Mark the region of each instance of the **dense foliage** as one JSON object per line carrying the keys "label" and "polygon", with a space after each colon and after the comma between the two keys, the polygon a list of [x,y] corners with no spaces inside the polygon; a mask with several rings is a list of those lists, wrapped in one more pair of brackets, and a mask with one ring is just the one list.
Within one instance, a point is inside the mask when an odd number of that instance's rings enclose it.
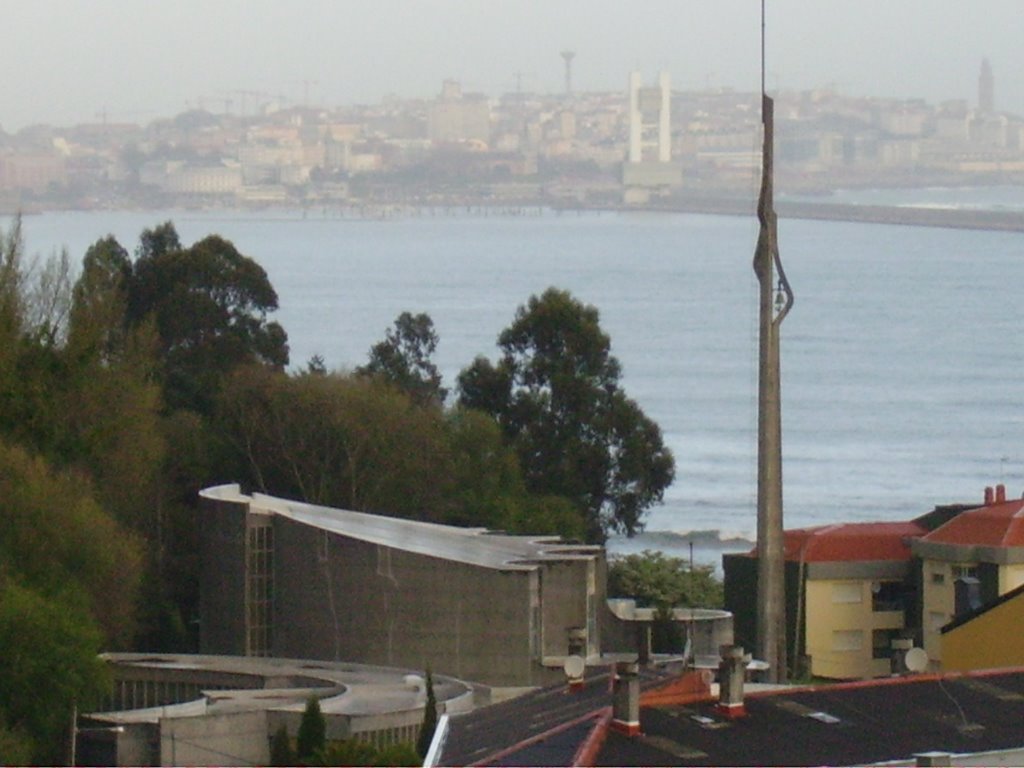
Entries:
{"label": "dense foliage", "polygon": [[646,550],[641,553],[615,557],[609,562],[608,581],[608,597],[634,598],[639,606],[656,608],[662,610],[678,607],[720,608],[724,601],[723,587],[712,566],[695,565],[691,567],[684,559],[668,556],[659,551]]}
{"label": "dense foliage", "polygon": [[295,755],[300,763],[310,764],[324,748],[326,741],[326,723],[316,696],[308,699],[303,713],[297,735]]}
{"label": "dense foliage", "polygon": [[[218,235],[184,246],[170,221],[143,232],[133,255],[113,237],[103,237],[87,249],[77,276],[66,252],[47,259],[26,259],[18,220],[0,237],[0,584],[0,757],[14,762],[65,762],[72,709],[86,710],[100,700],[107,685],[99,650],[195,651],[198,604],[198,489],[234,479],[250,489],[355,510],[522,533],[600,540],[610,531],[634,532],[673,476],[673,463],[659,430],[618,387],[619,368],[593,309],[554,289],[529,301],[499,340],[504,356],[496,367],[481,358],[460,376],[460,402],[450,406],[433,358],[439,338],[428,315],[403,312],[355,373],[336,372],[315,358],[301,371],[288,372],[288,336],[270,317],[279,302],[264,270]],[[411,746],[370,753],[357,743],[329,744],[300,734],[300,755],[278,735],[274,758],[376,764],[418,762]]]}
{"label": "dense foliage", "polygon": [[496,365],[481,356],[459,375],[460,403],[466,407],[480,410],[495,418],[518,453],[529,491],[562,496],[572,501],[584,516],[588,541],[603,542],[609,532],[634,533],[642,527],[642,517],[649,507],[660,501],[674,477],[674,458],[662,439],[659,427],[619,388],[620,364],[610,353],[610,339],[600,328],[597,308],[581,304],[567,292],[551,288],[519,308],[513,323],[499,335],[498,343],[503,355]]}
{"label": "dense foliage", "polygon": [[405,393],[419,405],[442,405],[448,392],[442,385],[442,377],[431,357],[436,349],[439,339],[430,317],[422,313],[415,315],[404,311],[396,319],[392,328],[388,329],[385,339],[371,347],[368,364],[357,369],[358,374],[381,377]]}

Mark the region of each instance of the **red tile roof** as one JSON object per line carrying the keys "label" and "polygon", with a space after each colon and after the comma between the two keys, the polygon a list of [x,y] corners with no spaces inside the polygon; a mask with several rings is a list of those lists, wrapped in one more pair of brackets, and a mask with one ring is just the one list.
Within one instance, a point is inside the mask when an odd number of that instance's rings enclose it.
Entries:
{"label": "red tile roof", "polygon": [[1024,500],[1016,499],[999,503],[994,503],[964,512],[925,536],[925,541],[959,545],[975,545],[1001,547],[1013,547],[1024,546]]}
{"label": "red tile roof", "polygon": [[923,536],[927,530],[913,521],[903,522],[847,523],[786,531],[784,535],[785,560],[811,562],[826,562],[910,560],[909,539]]}

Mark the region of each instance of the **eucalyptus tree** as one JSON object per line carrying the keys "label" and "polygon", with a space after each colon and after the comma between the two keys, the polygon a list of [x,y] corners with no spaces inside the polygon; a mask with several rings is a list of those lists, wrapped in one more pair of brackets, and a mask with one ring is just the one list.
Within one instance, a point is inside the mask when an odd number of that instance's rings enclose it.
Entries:
{"label": "eucalyptus tree", "polygon": [[264,269],[252,259],[241,254],[230,241],[213,234],[184,249],[173,227],[169,222],[142,234],[129,286],[126,319],[133,327],[148,321],[155,325],[165,398],[169,408],[187,408],[208,415],[226,374],[239,366],[254,362],[282,370],[289,360],[287,333],[267,316],[278,308],[278,298]]}
{"label": "eucalyptus tree", "polygon": [[448,392],[442,385],[442,377],[431,358],[436,349],[439,339],[430,316],[424,313],[415,315],[404,311],[395,320],[392,327],[387,330],[385,338],[371,348],[367,365],[358,368],[356,372],[361,375],[375,376],[389,382],[407,394],[416,402],[422,405],[442,405]]}
{"label": "eucalyptus tree", "polygon": [[550,288],[540,296],[534,296],[517,311],[513,322],[497,339],[502,354],[496,364],[480,356],[458,376],[459,404],[483,411],[495,419],[518,454],[529,490],[535,494],[565,496],[585,515],[587,540],[602,542],[611,531],[632,534],[642,528],[642,519],[648,508],[659,501],[674,477],[674,461],[658,427],[620,387],[621,364],[610,352],[610,338],[600,327],[598,310],[575,299],[566,291]]}

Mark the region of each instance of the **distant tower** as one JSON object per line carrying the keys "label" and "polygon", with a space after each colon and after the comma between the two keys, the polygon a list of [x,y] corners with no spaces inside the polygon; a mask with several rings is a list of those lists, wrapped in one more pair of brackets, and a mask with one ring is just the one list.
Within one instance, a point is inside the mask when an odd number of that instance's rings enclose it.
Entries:
{"label": "distant tower", "polygon": [[632,72],[629,79],[629,99],[628,103],[629,135],[628,150],[622,168],[622,178],[624,189],[624,201],[629,204],[644,204],[653,196],[665,197],[682,184],[682,165],[672,161],[671,126],[671,92],[670,79],[667,72],[660,73],[657,86],[645,87],[638,72]]}
{"label": "distant tower", "polygon": [[568,96],[572,94],[572,82],[571,78],[572,62],[575,56],[575,51],[563,50],[560,54],[564,61],[565,67],[565,95]]}
{"label": "distant tower", "polygon": [[651,160],[660,163],[669,163],[671,156],[670,129],[670,108],[671,90],[669,74],[665,72],[660,73],[657,87],[643,88],[640,73],[634,72],[630,74],[629,89],[629,124],[630,128],[629,141],[628,162],[635,163]]}
{"label": "distant tower", "polygon": [[994,79],[990,63],[988,59],[984,58],[982,62],[979,78],[978,95],[978,106],[979,112],[986,114],[991,114],[995,112],[994,93]]}

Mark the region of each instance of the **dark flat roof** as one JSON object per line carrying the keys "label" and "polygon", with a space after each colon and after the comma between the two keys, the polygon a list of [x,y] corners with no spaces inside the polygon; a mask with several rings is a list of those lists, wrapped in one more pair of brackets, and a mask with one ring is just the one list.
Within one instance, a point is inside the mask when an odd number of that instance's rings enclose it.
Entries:
{"label": "dark flat roof", "polygon": [[610,731],[598,758],[597,765],[763,766],[768,765],[804,766],[869,764],[887,761],[912,759],[915,754],[936,751],[960,754],[1015,749],[1024,745],[1024,669],[955,675],[902,678],[748,695],[745,702],[747,716],[730,722],[716,713],[713,702],[642,709],[641,719],[642,736],[632,739]]}
{"label": "dark flat roof", "polygon": [[[538,689],[522,696],[451,718],[447,738],[438,762],[442,765],[570,765],[574,755],[595,724],[594,719],[586,719],[588,715],[597,715],[612,703],[610,667],[589,668],[581,690],[572,691],[564,684]],[[641,689],[660,684],[678,675],[678,670],[672,672],[662,668],[645,668],[640,673]]]}

